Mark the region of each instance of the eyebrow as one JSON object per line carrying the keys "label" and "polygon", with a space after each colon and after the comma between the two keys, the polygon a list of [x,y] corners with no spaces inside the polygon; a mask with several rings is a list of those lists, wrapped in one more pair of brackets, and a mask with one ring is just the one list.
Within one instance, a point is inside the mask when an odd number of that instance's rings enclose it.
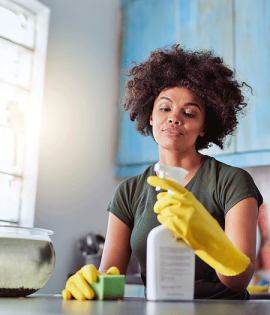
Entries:
{"label": "eyebrow", "polygon": [[[186,102],[184,106],[196,106],[201,112],[201,109],[197,103],[189,102],[187,104]],[[163,96],[161,97],[160,97],[158,101],[161,101],[159,100],[163,99],[167,100],[172,103],[172,100],[168,97]]]}
{"label": "eyebrow", "polygon": [[185,106],[196,106],[201,112],[201,109],[197,103],[195,103],[189,102],[191,103],[185,103],[184,107]]}
{"label": "eyebrow", "polygon": [[168,97],[167,97],[164,96],[160,97],[158,101],[161,101],[159,100],[164,99],[170,101],[172,104],[172,100]]}

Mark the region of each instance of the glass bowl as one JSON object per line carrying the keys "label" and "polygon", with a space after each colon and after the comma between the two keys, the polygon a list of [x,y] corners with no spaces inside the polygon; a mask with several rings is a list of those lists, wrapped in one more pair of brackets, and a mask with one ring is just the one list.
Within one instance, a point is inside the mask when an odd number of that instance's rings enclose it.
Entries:
{"label": "glass bowl", "polygon": [[33,293],[42,288],[48,281],[54,269],[55,263],[55,251],[50,237],[53,233],[52,231],[43,229],[8,226],[0,226],[0,297],[23,297]]}

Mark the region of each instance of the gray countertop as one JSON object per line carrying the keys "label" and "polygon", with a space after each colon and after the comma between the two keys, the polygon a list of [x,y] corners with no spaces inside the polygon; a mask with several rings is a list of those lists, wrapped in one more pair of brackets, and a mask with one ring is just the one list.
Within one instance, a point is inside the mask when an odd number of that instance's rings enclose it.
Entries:
{"label": "gray countertop", "polygon": [[144,315],[156,315],[179,314],[191,315],[195,314],[202,315],[210,315],[214,314],[225,315],[252,315],[256,314],[265,315],[270,315],[270,300],[231,301],[202,300],[171,302],[154,302],[148,301],[143,298],[124,298],[124,300],[112,301],[100,301],[96,300],[78,301],[76,300],[64,301],[60,295],[43,295],[35,294],[25,298],[0,298],[0,315],[24,315],[28,314],[43,315],[64,314],[73,315],[83,315],[87,314],[96,315]]}

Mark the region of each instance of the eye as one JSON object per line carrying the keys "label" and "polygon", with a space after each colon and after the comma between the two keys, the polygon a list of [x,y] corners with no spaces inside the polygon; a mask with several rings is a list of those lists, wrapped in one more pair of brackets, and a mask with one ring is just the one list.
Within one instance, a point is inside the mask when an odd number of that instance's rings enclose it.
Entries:
{"label": "eye", "polygon": [[162,107],[158,109],[161,111],[166,112],[170,111],[170,108],[166,107]]}
{"label": "eye", "polygon": [[196,116],[196,115],[188,112],[184,112],[185,115],[190,118],[195,118]]}

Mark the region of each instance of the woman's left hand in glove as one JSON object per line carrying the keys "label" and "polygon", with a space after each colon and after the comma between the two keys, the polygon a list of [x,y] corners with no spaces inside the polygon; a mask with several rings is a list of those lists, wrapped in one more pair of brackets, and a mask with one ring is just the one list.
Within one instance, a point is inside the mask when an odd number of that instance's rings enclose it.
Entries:
{"label": "woman's left hand in glove", "polygon": [[250,262],[250,258],[240,251],[229,239],[219,224],[195,197],[192,193],[178,183],[162,178],[155,176],[150,176],[147,180],[150,185],[155,187],[159,187],[164,190],[171,190],[173,194],[166,192],[159,193],[157,197],[158,201],[154,204],[154,210],[158,215],[157,217],[159,222],[167,227],[173,234],[176,238],[182,238],[188,245],[194,249],[196,255],[198,256],[219,273],[226,276],[234,276],[239,274],[246,270]]}

